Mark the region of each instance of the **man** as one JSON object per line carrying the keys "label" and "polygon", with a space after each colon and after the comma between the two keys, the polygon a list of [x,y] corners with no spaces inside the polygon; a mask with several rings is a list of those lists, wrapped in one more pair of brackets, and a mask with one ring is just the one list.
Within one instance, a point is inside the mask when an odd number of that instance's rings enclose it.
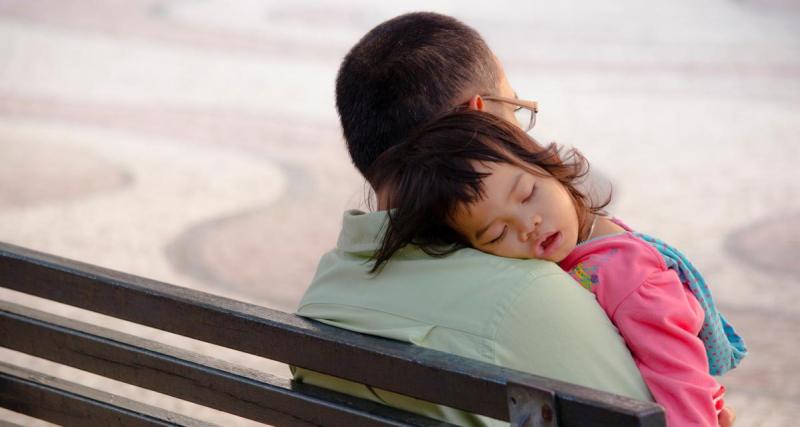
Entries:
{"label": "man", "polygon": [[[644,400],[652,400],[624,343],[594,299],[554,264],[541,261],[499,258],[467,248],[444,258],[434,258],[413,247],[398,252],[377,275],[369,275],[370,259],[380,242],[380,232],[387,215],[381,192],[377,193],[379,212],[346,211],[337,247],[322,257],[315,278],[301,301],[297,314],[343,328],[407,342],[479,360]],[[430,13],[411,13],[383,22],[364,36],[346,56],[339,71],[336,86],[337,106],[350,155],[356,167],[369,180],[369,167],[384,150],[404,140],[410,132],[436,116],[460,106],[486,111],[516,123],[515,112],[521,105],[535,108],[535,104],[517,100],[501,65],[477,32],[451,17]],[[294,378],[462,425],[492,425],[497,421],[300,369],[294,369]],[[527,130],[533,122],[526,118],[520,125]]]}

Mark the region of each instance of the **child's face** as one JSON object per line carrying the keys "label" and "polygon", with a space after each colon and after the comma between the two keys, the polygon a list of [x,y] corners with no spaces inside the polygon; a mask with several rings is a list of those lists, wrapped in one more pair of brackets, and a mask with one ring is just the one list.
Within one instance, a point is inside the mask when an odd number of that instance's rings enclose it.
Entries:
{"label": "child's face", "polygon": [[499,256],[526,259],[534,258],[560,262],[573,250],[577,243],[579,223],[573,202],[563,185],[540,169],[544,176],[536,175],[519,167],[504,163],[484,163],[474,162],[475,171],[492,174],[483,179],[485,198],[473,204],[459,208],[454,218],[453,227],[464,236],[476,249]]}

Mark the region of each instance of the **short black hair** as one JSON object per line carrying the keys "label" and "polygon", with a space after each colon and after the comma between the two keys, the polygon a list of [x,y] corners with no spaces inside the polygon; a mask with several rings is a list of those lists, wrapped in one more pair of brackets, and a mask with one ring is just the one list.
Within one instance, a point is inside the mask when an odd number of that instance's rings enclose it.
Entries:
{"label": "short black hair", "polygon": [[340,67],[336,82],[336,102],[345,140],[353,163],[368,180],[367,169],[383,151],[405,140],[410,132],[452,108],[459,102],[466,102],[465,96],[494,89],[497,84],[497,63],[489,47],[476,31],[454,18],[430,12],[415,12],[396,17],[380,24],[367,33],[346,55]]}

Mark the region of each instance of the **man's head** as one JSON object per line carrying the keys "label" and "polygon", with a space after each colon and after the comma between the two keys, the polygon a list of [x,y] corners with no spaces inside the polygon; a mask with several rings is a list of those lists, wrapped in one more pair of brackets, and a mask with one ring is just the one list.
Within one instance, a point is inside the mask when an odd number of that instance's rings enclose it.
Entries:
{"label": "man's head", "polygon": [[353,162],[364,176],[379,155],[387,149],[404,141],[412,131],[434,118],[460,105],[489,112],[514,121],[513,106],[499,102],[484,101],[480,95],[515,97],[499,62],[477,32],[454,18],[434,13],[412,13],[396,17],[379,25],[366,34],[348,53],[341,64],[336,83],[336,101],[345,139]]}

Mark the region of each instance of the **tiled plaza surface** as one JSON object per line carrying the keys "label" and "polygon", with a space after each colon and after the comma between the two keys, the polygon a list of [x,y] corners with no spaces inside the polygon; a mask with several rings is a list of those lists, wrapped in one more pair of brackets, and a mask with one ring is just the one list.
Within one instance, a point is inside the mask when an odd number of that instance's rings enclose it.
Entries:
{"label": "tiled plaza surface", "polygon": [[[90,1],[0,0],[0,240],[82,261],[291,312],[312,276],[318,257],[335,242],[343,209],[364,206],[364,185],[347,160],[333,105],[333,82],[340,58],[373,25],[403,12],[431,8],[428,3],[316,2],[99,0]],[[748,342],[751,354],[738,369],[722,378],[742,426],[790,426],[800,424],[800,261],[800,70],[800,5],[790,0],[688,1],[662,2],[629,0],[610,2],[441,2],[433,10],[455,15],[480,30],[506,66],[508,77],[521,97],[539,100],[541,111],[534,137],[578,146],[614,187],[613,212],[635,227],[668,240],[685,251],[706,276],[724,312]],[[0,296],[86,321],[99,323],[288,377],[283,365],[3,290]],[[225,425],[249,425],[254,423],[4,350],[0,358]],[[47,425],[17,417],[25,425]]]}

